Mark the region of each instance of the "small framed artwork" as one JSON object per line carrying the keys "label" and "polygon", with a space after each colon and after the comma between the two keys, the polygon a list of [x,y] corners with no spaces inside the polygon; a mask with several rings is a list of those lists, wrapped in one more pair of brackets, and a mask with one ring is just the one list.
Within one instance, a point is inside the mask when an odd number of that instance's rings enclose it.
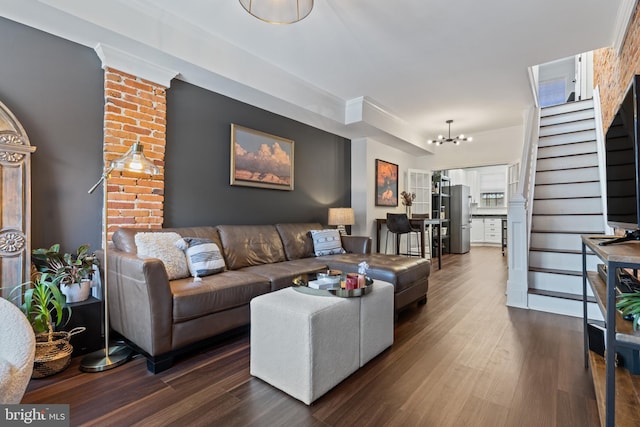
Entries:
{"label": "small framed artwork", "polygon": [[262,188],[292,191],[294,187],[294,141],[237,125],[231,123],[231,154],[230,185],[247,186]]}
{"label": "small framed artwork", "polygon": [[375,185],[376,197],[375,206],[390,206],[394,207],[398,206],[398,165],[378,159],[376,159],[375,170]]}

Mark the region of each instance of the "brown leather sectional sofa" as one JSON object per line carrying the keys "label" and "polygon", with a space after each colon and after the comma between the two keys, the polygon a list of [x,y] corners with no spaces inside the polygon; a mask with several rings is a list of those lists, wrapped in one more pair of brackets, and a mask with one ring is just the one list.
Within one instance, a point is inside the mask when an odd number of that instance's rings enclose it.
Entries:
{"label": "brown leather sectional sofa", "polygon": [[[342,244],[347,253],[315,257],[309,230],[325,228],[320,224],[304,223],[300,224],[203,226],[155,230],[122,228],[113,234],[113,249],[109,251],[108,269],[109,279],[109,303],[111,327],[147,356],[147,369],[154,373],[170,368],[176,355],[207,339],[248,325],[250,321],[249,303],[255,296],[290,286],[294,277],[303,273],[338,269],[348,272],[356,272],[360,262],[365,261],[370,265],[367,274],[373,278],[390,282],[395,286],[395,305],[396,313],[413,303],[426,303],[430,262],[426,259],[371,253],[371,238],[343,235]],[[135,239],[136,232],[162,232],[173,231],[184,237],[208,238],[216,242],[224,254],[226,269],[220,273],[204,277],[199,281],[189,278],[169,280],[163,264],[159,259],[138,257]]]}

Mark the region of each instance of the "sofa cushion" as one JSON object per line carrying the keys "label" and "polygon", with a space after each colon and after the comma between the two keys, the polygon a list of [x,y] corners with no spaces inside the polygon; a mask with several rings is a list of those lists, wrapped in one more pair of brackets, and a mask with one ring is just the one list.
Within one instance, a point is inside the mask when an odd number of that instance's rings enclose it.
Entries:
{"label": "sofa cushion", "polygon": [[235,270],[249,266],[275,263],[285,261],[284,249],[279,235],[274,225],[221,225],[217,227],[220,237],[228,269]]}
{"label": "sofa cushion", "polygon": [[181,227],[175,228],[153,229],[137,227],[138,228],[118,228],[114,233],[112,237],[113,244],[116,249],[125,252],[134,254],[138,253],[135,241],[135,235],[140,232],[176,232],[182,237],[187,237],[206,238],[211,240],[219,246],[217,247],[222,247],[216,228],[211,226],[202,226],[198,227]]}
{"label": "sofa cushion", "polygon": [[331,269],[337,269],[346,272],[357,272],[359,262],[366,261],[369,266],[366,274],[372,278],[392,283],[395,287],[395,292],[398,293],[409,287],[418,280],[427,279],[430,273],[430,261],[424,258],[373,253],[371,254],[346,254],[326,256],[315,258],[319,261],[326,262]]}
{"label": "sofa cushion", "polygon": [[276,224],[276,228],[279,234],[283,244],[287,260],[293,260],[312,257],[314,256],[314,248],[313,241],[309,232],[312,230],[323,229],[322,225],[318,223],[290,223],[286,224]]}
{"label": "sofa cushion", "polygon": [[310,231],[313,242],[315,255],[320,256],[338,254],[342,254],[346,252],[343,248],[339,232],[335,229],[326,229],[322,230],[312,230]]}
{"label": "sofa cushion", "polygon": [[271,290],[273,291],[292,286],[294,277],[304,274],[319,272],[327,270],[327,264],[314,258],[306,258],[297,260],[289,261],[278,263],[246,267],[241,270],[262,276],[268,279],[271,284]]}
{"label": "sofa cushion", "polygon": [[202,277],[218,273],[223,271],[225,267],[225,263],[219,247],[212,241],[208,239],[185,237],[176,242],[177,247],[185,253],[190,273],[194,278]]}
{"label": "sofa cushion", "polygon": [[135,241],[137,248],[139,257],[155,258],[159,259],[163,262],[169,280],[184,278],[189,276],[189,272],[185,255],[181,250],[176,247],[176,242],[181,239],[180,235],[174,232],[141,232],[135,234]]}
{"label": "sofa cushion", "polygon": [[248,304],[256,296],[269,292],[271,288],[269,281],[264,277],[246,272],[234,271],[226,271],[221,273],[204,277],[199,281],[190,278],[171,281],[170,285],[173,298],[173,322],[178,323]]}

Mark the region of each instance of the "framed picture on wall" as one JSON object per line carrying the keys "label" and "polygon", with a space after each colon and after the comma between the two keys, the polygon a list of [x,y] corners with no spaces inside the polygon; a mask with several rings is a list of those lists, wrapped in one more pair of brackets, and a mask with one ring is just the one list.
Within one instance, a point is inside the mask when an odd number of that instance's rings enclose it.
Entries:
{"label": "framed picture on wall", "polygon": [[294,187],[294,141],[237,125],[231,123],[231,154],[230,185],[247,186],[262,188],[293,191]]}
{"label": "framed picture on wall", "polygon": [[378,159],[375,159],[375,187],[376,197],[375,206],[390,206],[394,207],[398,206],[398,165]]}

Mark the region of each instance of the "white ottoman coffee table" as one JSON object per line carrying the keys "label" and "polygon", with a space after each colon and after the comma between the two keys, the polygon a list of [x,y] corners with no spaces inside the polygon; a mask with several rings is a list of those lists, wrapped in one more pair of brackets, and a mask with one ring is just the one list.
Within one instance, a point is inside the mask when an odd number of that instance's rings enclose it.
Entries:
{"label": "white ottoman coffee table", "polygon": [[250,373],[309,405],[393,343],[393,285],[376,280],[370,293],[361,297],[351,298],[311,295],[287,288],[254,298],[251,302],[251,340]]}

